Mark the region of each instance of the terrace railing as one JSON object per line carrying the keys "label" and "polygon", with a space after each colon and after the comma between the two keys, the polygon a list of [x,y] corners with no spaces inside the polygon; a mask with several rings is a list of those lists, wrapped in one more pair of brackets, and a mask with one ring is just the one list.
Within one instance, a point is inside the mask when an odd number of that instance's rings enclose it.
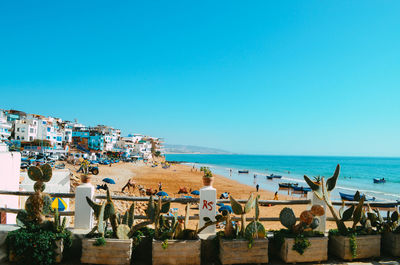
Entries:
{"label": "terrace railing", "polygon": [[[314,204],[314,199],[311,193],[308,199],[288,200],[259,200],[260,206],[291,205],[310,205]],[[78,196],[74,193],[49,193],[50,197],[70,198],[72,199],[78,197],[82,199],[75,202],[75,208],[79,205],[87,205],[85,197]],[[161,200],[173,203],[185,204],[189,203],[196,204],[200,202],[200,198],[176,198],[168,197]],[[119,196],[114,195],[111,199],[115,200],[135,202],[148,202],[149,197]],[[373,202],[369,203],[370,207],[385,208],[398,208],[400,201],[394,202]],[[34,194],[34,192],[24,191],[12,191],[0,190],[0,195],[28,196]],[[21,209],[10,208],[4,207],[0,207],[0,212],[13,213],[17,214]],[[80,218],[78,212],[74,211],[62,211],[59,215],[66,216],[75,216],[75,218]],[[279,221],[279,217],[260,217],[260,221],[267,222]],[[322,218],[321,223],[324,225],[321,227],[325,227],[327,221],[334,221],[334,218]],[[105,195],[93,195],[93,198],[99,200],[106,199]],[[87,220],[89,227],[93,220],[91,216],[86,211]],[[230,199],[218,199],[217,202],[230,204]],[[199,220],[199,214],[188,217],[191,220]],[[344,203],[341,201],[332,201],[333,205],[339,206]],[[345,201],[344,204],[348,206],[355,204],[358,202]],[[135,215],[135,219],[145,219],[148,217],[141,215]],[[244,203],[247,201],[238,199],[237,202]],[[232,220],[240,220],[240,217],[233,217]],[[247,218],[248,221],[253,220],[252,216]],[[320,200],[316,204],[322,204]]]}

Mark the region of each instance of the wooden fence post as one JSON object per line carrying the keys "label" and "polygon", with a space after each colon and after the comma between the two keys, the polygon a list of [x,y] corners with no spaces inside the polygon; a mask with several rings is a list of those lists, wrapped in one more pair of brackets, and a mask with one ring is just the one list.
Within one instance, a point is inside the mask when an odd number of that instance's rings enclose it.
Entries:
{"label": "wooden fence post", "polygon": [[324,208],[325,212],[326,213],[322,216],[319,216],[320,222],[320,224],[316,230],[321,232],[324,233],[326,232],[326,216],[327,210],[326,203],[322,200],[319,199],[314,193],[315,192],[308,192],[307,194],[307,198],[312,201],[311,202],[310,209],[312,205],[320,205]]}

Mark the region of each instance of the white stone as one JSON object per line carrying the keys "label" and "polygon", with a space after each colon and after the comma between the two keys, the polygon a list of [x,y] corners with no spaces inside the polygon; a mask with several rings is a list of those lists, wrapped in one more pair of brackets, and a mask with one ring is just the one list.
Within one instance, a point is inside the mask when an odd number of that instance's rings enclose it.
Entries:
{"label": "white stone", "polygon": [[[213,221],[215,221],[215,219],[217,208],[216,201],[217,203],[217,196],[216,189],[210,186],[206,186],[200,189],[199,215],[199,228],[203,227],[205,223],[204,218],[204,217],[208,217],[209,218]],[[216,232],[216,226],[214,225],[208,227],[201,232],[203,234],[215,234]]]}
{"label": "white stone", "polygon": [[89,183],[84,183],[77,187],[75,191],[75,210],[74,229],[93,229],[93,211],[87,202],[86,197],[93,199],[95,190],[93,185]]}

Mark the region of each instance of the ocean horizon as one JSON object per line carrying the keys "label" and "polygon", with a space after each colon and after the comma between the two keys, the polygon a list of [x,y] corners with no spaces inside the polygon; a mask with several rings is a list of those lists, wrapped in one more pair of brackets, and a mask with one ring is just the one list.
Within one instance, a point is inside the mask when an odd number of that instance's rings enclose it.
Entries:
{"label": "ocean horizon", "polygon": [[[240,182],[241,183],[254,186],[259,183],[260,188],[272,191],[279,191],[278,182],[297,182],[301,186],[307,187],[303,177],[305,175],[312,177],[318,176],[331,177],[337,164],[341,164],[341,170],[336,188],[332,194],[332,199],[340,199],[339,192],[353,194],[358,190],[369,197],[374,197],[379,201],[393,201],[400,200],[400,194],[397,189],[400,188],[400,158],[394,157],[339,156],[317,156],[285,155],[221,154],[167,154],[166,159],[170,161],[180,161],[197,167],[204,166],[208,166],[215,173]],[[267,180],[265,176],[271,174],[282,175],[282,180]],[[373,183],[373,178],[385,178],[386,183],[378,184]],[[249,170],[249,174],[238,174],[238,170],[245,170]],[[280,190],[281,194],[287,192]]]}

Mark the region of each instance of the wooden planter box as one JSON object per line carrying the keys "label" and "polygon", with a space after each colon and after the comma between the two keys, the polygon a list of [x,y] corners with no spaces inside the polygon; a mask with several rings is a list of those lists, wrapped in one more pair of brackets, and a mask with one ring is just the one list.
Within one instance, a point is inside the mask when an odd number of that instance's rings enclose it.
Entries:
{"label": "wooden planter box", "polygon": [[152,245],[152,264],[155,265],[161,264],[166,265],[175,265],[173,264],[182,265],[188,264],[193,265],[200,265],[201,263],[200,253],[201,249],[201,240],[200,239],[196,240],[168,240],[168,245],[165,250],[162,246],[163,241],[159,240],[153,240]]}
{"label": "wooden planter box", "polygon": [[350,237],[340,236],[329,236],[329,253],[334,255],[344,260],[362,259],[363,258],[379,257],[380,255],[381,239],[381,235],[368,235],[356,236],[356,240],[357,250],[355,258],[352,255],[350,245]]}
{"label": "wooden planter box", "polygon": [[97,246],[93,245],[97,239],[82,239],[82,252],[81,263],[100,264],[130,264],[132,251],[132,240],[130,239],[125,240],[117,239],[112,239],[106,238],[106,244],[102,246]]}
{"label": "wooden planter box", "polygon": [[254,263],[258,264],[263,263],[268,263],[268,241],[267,237],[262,239],[254,239],[253,243],[251,248],[248,248],[249,241],[244,239],[233,239],[235,240],[220,239],[220,251],[219,256],[222,264],[239,264]]}
{"label": "wooden planter box", "polygon": [[[56,242],[57,247],[55,250],[56,255],[55,260],[56,263],[61,263],[63,256],[64,245],[63,244],[63,239],[58,239],[60,240],[56,240],[55,244]],[[12,262],[18,262],[19,258],[18,255],[17,257],[13,251],[10,251],[9,256],[9,261]]]}
{"label": "wooden planter box", "polygon": [[286,238],[281,248],[280,252],[280,256],[283,261],[287,263],[306,262],[317,262],[326,261],[328,258],[328,237],[311,237],[307,238],[311,244],[304,252],[302,255],[295,250],[293,250],[293,246],[295,242],[295,238]]}
{"label": "wooden planter box", "polygon": [[388,254],[394,256],[400,256],[400,234],[395,234],[391,232],[390,233],[386,233],[382,234],[382,250]]}

